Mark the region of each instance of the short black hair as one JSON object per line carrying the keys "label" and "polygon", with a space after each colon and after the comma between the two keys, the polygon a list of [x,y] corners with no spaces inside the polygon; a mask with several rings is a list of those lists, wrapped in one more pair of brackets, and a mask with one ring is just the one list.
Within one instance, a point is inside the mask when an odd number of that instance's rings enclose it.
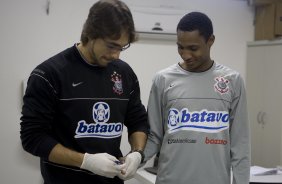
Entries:
{"label": "short black hair", "polygon": [[135,28],[132,15],[130,10],[127,5],[123,2],[119,0],[100,0],[91,7],[89,11],[88,17],[83,27],[81,35],[81,41],[84,46],[89,40],[100,38],[110,38],[114,40],[119,39],[121,35],[122,31],[127,31],[129,38],[129,43],[133,43],[136,39],[136,35]]}
{"label": "short black hair", "polygon": [[205,14],[200,12],[190,12],[182,17],[177,26],[177,32],[178,30],[183,31],[193,31],[198,30],[199,32],[205,39],[207,41],[213,33],[213,27],[212,22],[209,17]]}

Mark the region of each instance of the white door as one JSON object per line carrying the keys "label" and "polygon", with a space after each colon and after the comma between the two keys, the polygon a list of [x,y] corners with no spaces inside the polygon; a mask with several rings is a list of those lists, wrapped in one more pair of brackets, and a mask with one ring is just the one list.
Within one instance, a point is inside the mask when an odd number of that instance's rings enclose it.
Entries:
{"label": "white door", "polygon": [[247,79],[246,83],[248,102],[248,108],[251,126],[251,137],[252,165],[257,165],[265,167],[275,167],[280,164],[281,152],[281,116],[282,108],[281,104],[282,94],[282,84],[281,80],[282,70],[282,45],[265,45],[263,46],[249,46],[247,54]]}
{"label": "white door", "polygon": [[264,67],[265,71],[263,75],[265,75],[266,82],[263,84],[264,88],[265,95],[264,100],[264,109],[266,113],[264,119],[265,124],[263,129],[264,139],[262,142],[264,148],[262,158],[266,166],[274,167],[281,164],[281,134],[282,136],[281,129],[282,120],[281,118],[282,106],[281,101],[282,103],[282,80],[281,82],[282,76],[282,45],[274,45],[272,46],[268,46],[265,55]]}

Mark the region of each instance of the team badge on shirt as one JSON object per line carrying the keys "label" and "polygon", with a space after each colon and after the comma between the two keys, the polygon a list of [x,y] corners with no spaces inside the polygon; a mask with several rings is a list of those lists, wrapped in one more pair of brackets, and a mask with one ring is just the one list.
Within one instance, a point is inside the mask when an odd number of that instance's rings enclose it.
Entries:
{"label": "team badge on shirt", "polygon": [[215,90],[216,91],[220,93],[220,94],[224,94],[228,92],[229,91],[229,87],[228,85],[229,81],[223,77],[216,77],[215,80],[216,82],[214,86]]}
{"label": "team badge on shirt", "polygon": [[122,82],[122,78],[121,75],[116,72],[114,72],[111,76],[111,81],[114,82],[113,91],[119,95],[121,95],[123,92]]}

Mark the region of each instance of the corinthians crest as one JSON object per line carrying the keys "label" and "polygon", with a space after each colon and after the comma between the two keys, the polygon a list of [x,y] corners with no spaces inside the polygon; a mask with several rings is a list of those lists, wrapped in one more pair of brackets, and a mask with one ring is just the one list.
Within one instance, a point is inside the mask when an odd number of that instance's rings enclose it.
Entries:
{"label": "corinthians crest", "polygon": [[227,93],[229,91],[229,87],[228,85],[229,81],[223,77],[217,77],[215,78],[216,84],[214,86],[215,90],[222,94]]}
{"label": "corinthians crest", "polygon": [[111,75],[111,81],[114,82],[113,91],[119,95],[121,95],[123,93],[122,80],[121,75],[115,72]]}

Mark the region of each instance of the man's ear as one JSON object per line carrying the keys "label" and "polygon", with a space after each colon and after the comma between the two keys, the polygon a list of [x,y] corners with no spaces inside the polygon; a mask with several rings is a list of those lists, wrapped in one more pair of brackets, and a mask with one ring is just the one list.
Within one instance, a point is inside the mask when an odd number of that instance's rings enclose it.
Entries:
{"label": "man's ear", "polygon": [[207,43],[209,46],[210,48],[212,46],[215,40],[215,36],[213,35],[211,35],[208,40]]}

